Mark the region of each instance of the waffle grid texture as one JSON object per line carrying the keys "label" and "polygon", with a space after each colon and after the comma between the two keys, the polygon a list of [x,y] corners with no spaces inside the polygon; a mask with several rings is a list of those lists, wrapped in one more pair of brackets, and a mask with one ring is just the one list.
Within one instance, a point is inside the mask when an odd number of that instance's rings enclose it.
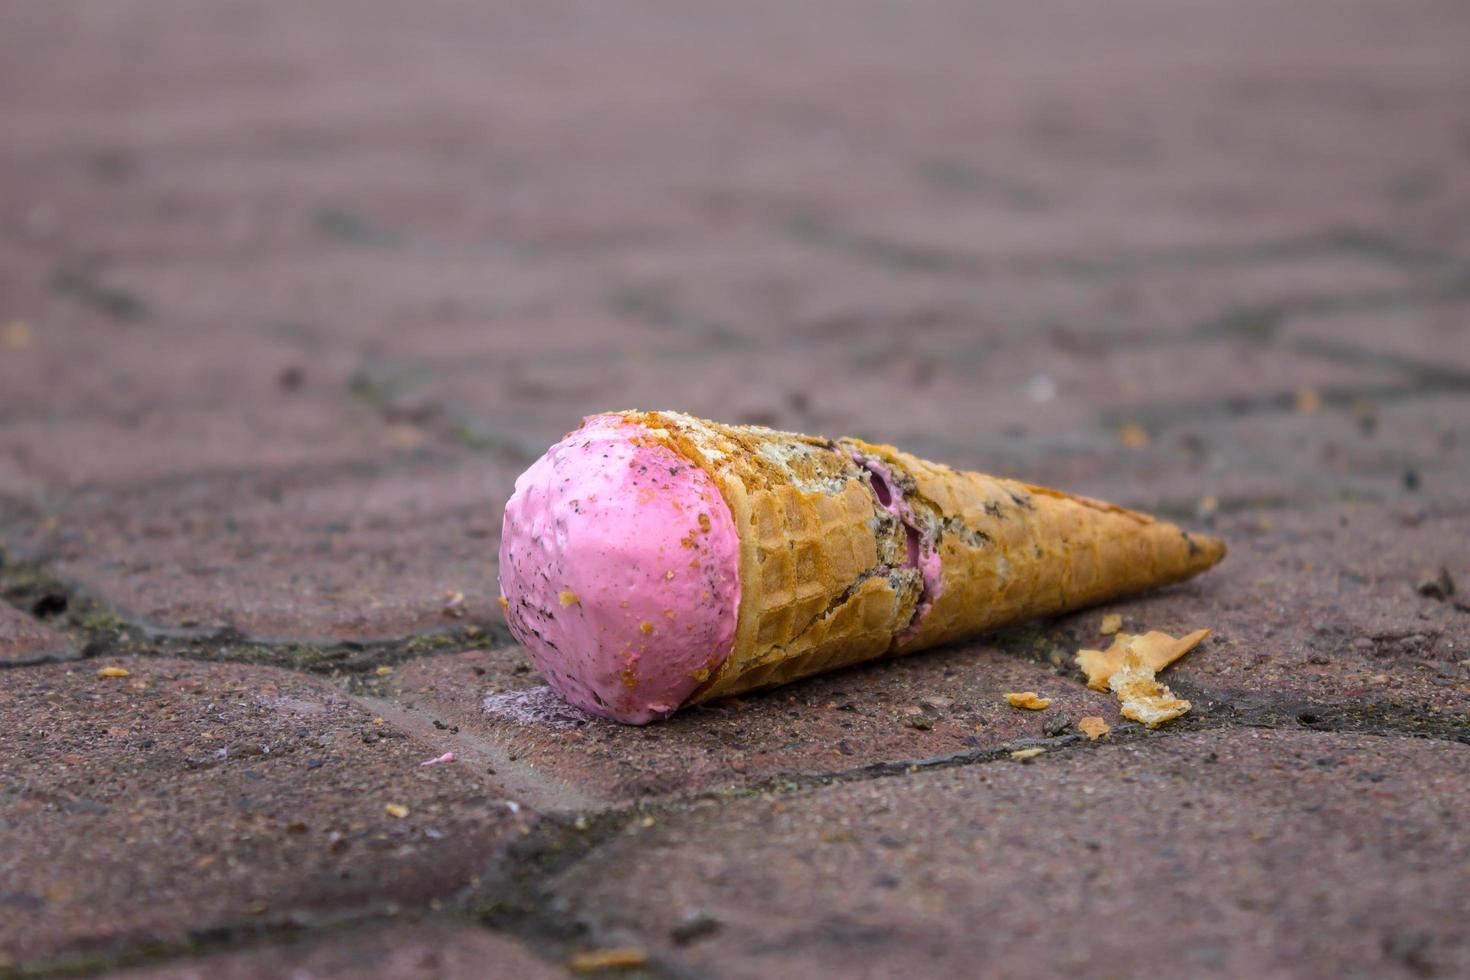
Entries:
{"label": "waffle grid texture", "polygon": [[[729,505],[739,534],[741,597],[733,648],[721,666],[690,699],[691,703],[768,687],[886,655],[905,654],[1037,617],[1047,616],[1192,577],[1223,559],[1225,543],[1121,507],[1013,480],[956,470],[885,446],[848,439],[839,442],[755,426],[730,426],[675,413],[625,413],[625,417],[711,474]],[[895,560],[906,551],[905,528],[877,500],[869,472],[854,458],[877,459],[891,471],[921,533],[941,555],[941,588],[926,595],[919,571]]]}

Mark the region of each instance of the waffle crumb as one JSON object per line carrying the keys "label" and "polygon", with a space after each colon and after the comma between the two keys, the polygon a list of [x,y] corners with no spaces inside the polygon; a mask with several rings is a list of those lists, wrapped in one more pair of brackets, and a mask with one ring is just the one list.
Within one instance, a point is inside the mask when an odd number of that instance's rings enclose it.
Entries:
{"label": "waffle crumb", "polygon": [[568,962],[569,969],[577,973],[586,973],[637,968],[647,965],[648,957],[646,952],[635,947],[619,947],[575,953]]}
{"label": "waffle crumb", "polygon": [[1116,634],[1121,630],[1122,624],[1122,618],[1120,614],[1114,613],[1109,613],[1104,616],[1101,622],[1100,629],[1100,633],[1104,635],[1112,635]]}
{"label": "waffle crumb", "polygon": [[1146,448],[1151,443],[1151,438],[1147,429],[1136,423],[1129,423],[1120,427],[1118,435],[1121,442],[1127,447],[1137,449]]}
{"label": "waffle crumb", "polygon": [[1155,671],[1142,652],[1130,650],[1121,669],[1113,673],[1109,680],[1110,687],[1121,703],[1123,716],[1152,728],[1178,717],[1190,710],[1190,702],[1173,695],[1169,688],[1155,679]]}
{"label": "waffle crumb", "polygon": [[1021,761],[1025,761],[1036,757],[1045,753],[1046,749],[1041,747],[1033,747],[1024,749],[1012,751],[1009,757]]}
{"label": "waffle crumb", "polygon": [[1031,710],[1042,710],[1050,706],[1052,699],[1041,697],[1034,690],[1024,692],[1008,692],[1003,695],[1011,706]]}
{"label": "waffle crumb", "polygon": [[1100,716],[1087,716],[1080,719],[1077,723],[1077,728],[1090,740],[1096,740],[1109,734],[1112,728]]}
{"label": "waffle crumb", "polygon": [[1088,687],[1105,692],[1110,689],[1110,678],[1123,667],[1129,652],[1137,652],[1145,664],[1155,673],[1165,668],[1206,638],[1211,632],[1207,627],[1177,639],[1162,632],[1154,631],[1141,635],[1118,633],[1110,647],[1105,651],[1082,649],[1076,655],[1077,664],[1087,676]]}
{"label": "waffle crumb", "polygon": [[116,667],[105,667],[99,669],[96,673],[99,678],[118,678],[130,676],[130,672],[124,668]]}
{"label": "waffle crumb", "polygon": [[577,593],[572,591],[562,591],[559,595],[560,605],[564,608],[580,603],[580,599]]}

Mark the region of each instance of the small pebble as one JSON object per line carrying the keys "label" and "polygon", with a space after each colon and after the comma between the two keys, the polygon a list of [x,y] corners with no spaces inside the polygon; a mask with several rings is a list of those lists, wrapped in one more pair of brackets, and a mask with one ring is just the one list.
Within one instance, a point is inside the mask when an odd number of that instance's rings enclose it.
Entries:
{"label": "small pebble", "polygon": [[718,932],[721,927],[720,921],[706,912],[696,910],[685,913],[681,920],[670,932],[670,937],[676,945],[688,945]]}
{"label": "small pebble", "polygon": [[1416,588],[1420,595],[1440,601],[1444,601],[1454,596],[1456,592],[1456,584],[1448,569],[1441,567],[1437,575],[1427,577],[1420,581]]}

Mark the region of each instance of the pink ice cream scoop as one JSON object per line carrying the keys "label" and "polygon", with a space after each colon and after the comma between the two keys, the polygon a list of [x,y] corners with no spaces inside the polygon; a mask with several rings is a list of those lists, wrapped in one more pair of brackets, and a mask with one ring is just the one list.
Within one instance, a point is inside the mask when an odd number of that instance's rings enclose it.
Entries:
{"label": "pink ice cream scoop", "polygon": [[740,597],[738,536],[730,510],[708,473],[652,439],[645,428],[616,415],[594,416],[552,448],[519,477],[505,510],[500,558],[500,584],[509,626],[543,677],[566,699],[594,715],[639,724],[671,715],[724,661],[734,642]]}

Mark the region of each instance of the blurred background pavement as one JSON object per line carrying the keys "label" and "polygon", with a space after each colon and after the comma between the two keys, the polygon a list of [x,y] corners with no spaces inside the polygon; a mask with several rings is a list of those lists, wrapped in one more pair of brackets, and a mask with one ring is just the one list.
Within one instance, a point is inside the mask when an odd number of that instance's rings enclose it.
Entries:
{"label": "blurred background pavement", "polygon": [[[750,2],[7,0],[0,8],[0,538],[5,556],[0,661],[19,663],[105,653],[160,654],[368,673],[452,644],[501,636],[494,573],[501,507],[517,473],[587,412],[638,406],[893,443],[925,456],[1115,500],[1228,535],[1233,557],[1213,580],[1134,606],[1157,628],[1215,627],[1224,639],[1188,683],[1257,720],[1350,718],[1361,698],[1387,705],[1357,728],[1465,738],[1467,618],[1444,582],[1470,583],[1470,8],[1456,0],[1143,0]],[[1406,882],[1445,918],[1362,933],[1363,950],[1336,942],[1250,962],[1208,952],[1196,967],[1366,963],[1397,970],[1466,968],[1461,888]],[[542,745],[536,764],[601,799],[717,785],[676,753],[608,732],[601,762]],[[14,962],[162,934],[150,924],[107,927],[49,909],[42,885],[14,887],[58,933],[9,950]],[[934,756],[976,738],[972,724],[939,748],[874,734],[844,765]],[[529,686],[513,652],[483,652],[464,685]],[[768,733],[765,776],[828,769]],[[949,683],[936,674],[877,699],[909,705]],[[708,718],[686,723],[722,760],[732,737]],[[969,941],[963,917],[928,962],[936,970]],[[802,962],[851,944],[818,928]],[[54,833],[44,821],[11,845],[34,850]],[[724,960],[669,953],[696,974]],[[626,923],[594,935],[653,942]],[[49,674],[47,684],[93,683],[86,671]],[[296,894],[290,877],[262,884],[262,895]],[[1077,637],[1078,619],[1049,635],[1061,649]],[[827,705],[823,681],[800,696]]]}

